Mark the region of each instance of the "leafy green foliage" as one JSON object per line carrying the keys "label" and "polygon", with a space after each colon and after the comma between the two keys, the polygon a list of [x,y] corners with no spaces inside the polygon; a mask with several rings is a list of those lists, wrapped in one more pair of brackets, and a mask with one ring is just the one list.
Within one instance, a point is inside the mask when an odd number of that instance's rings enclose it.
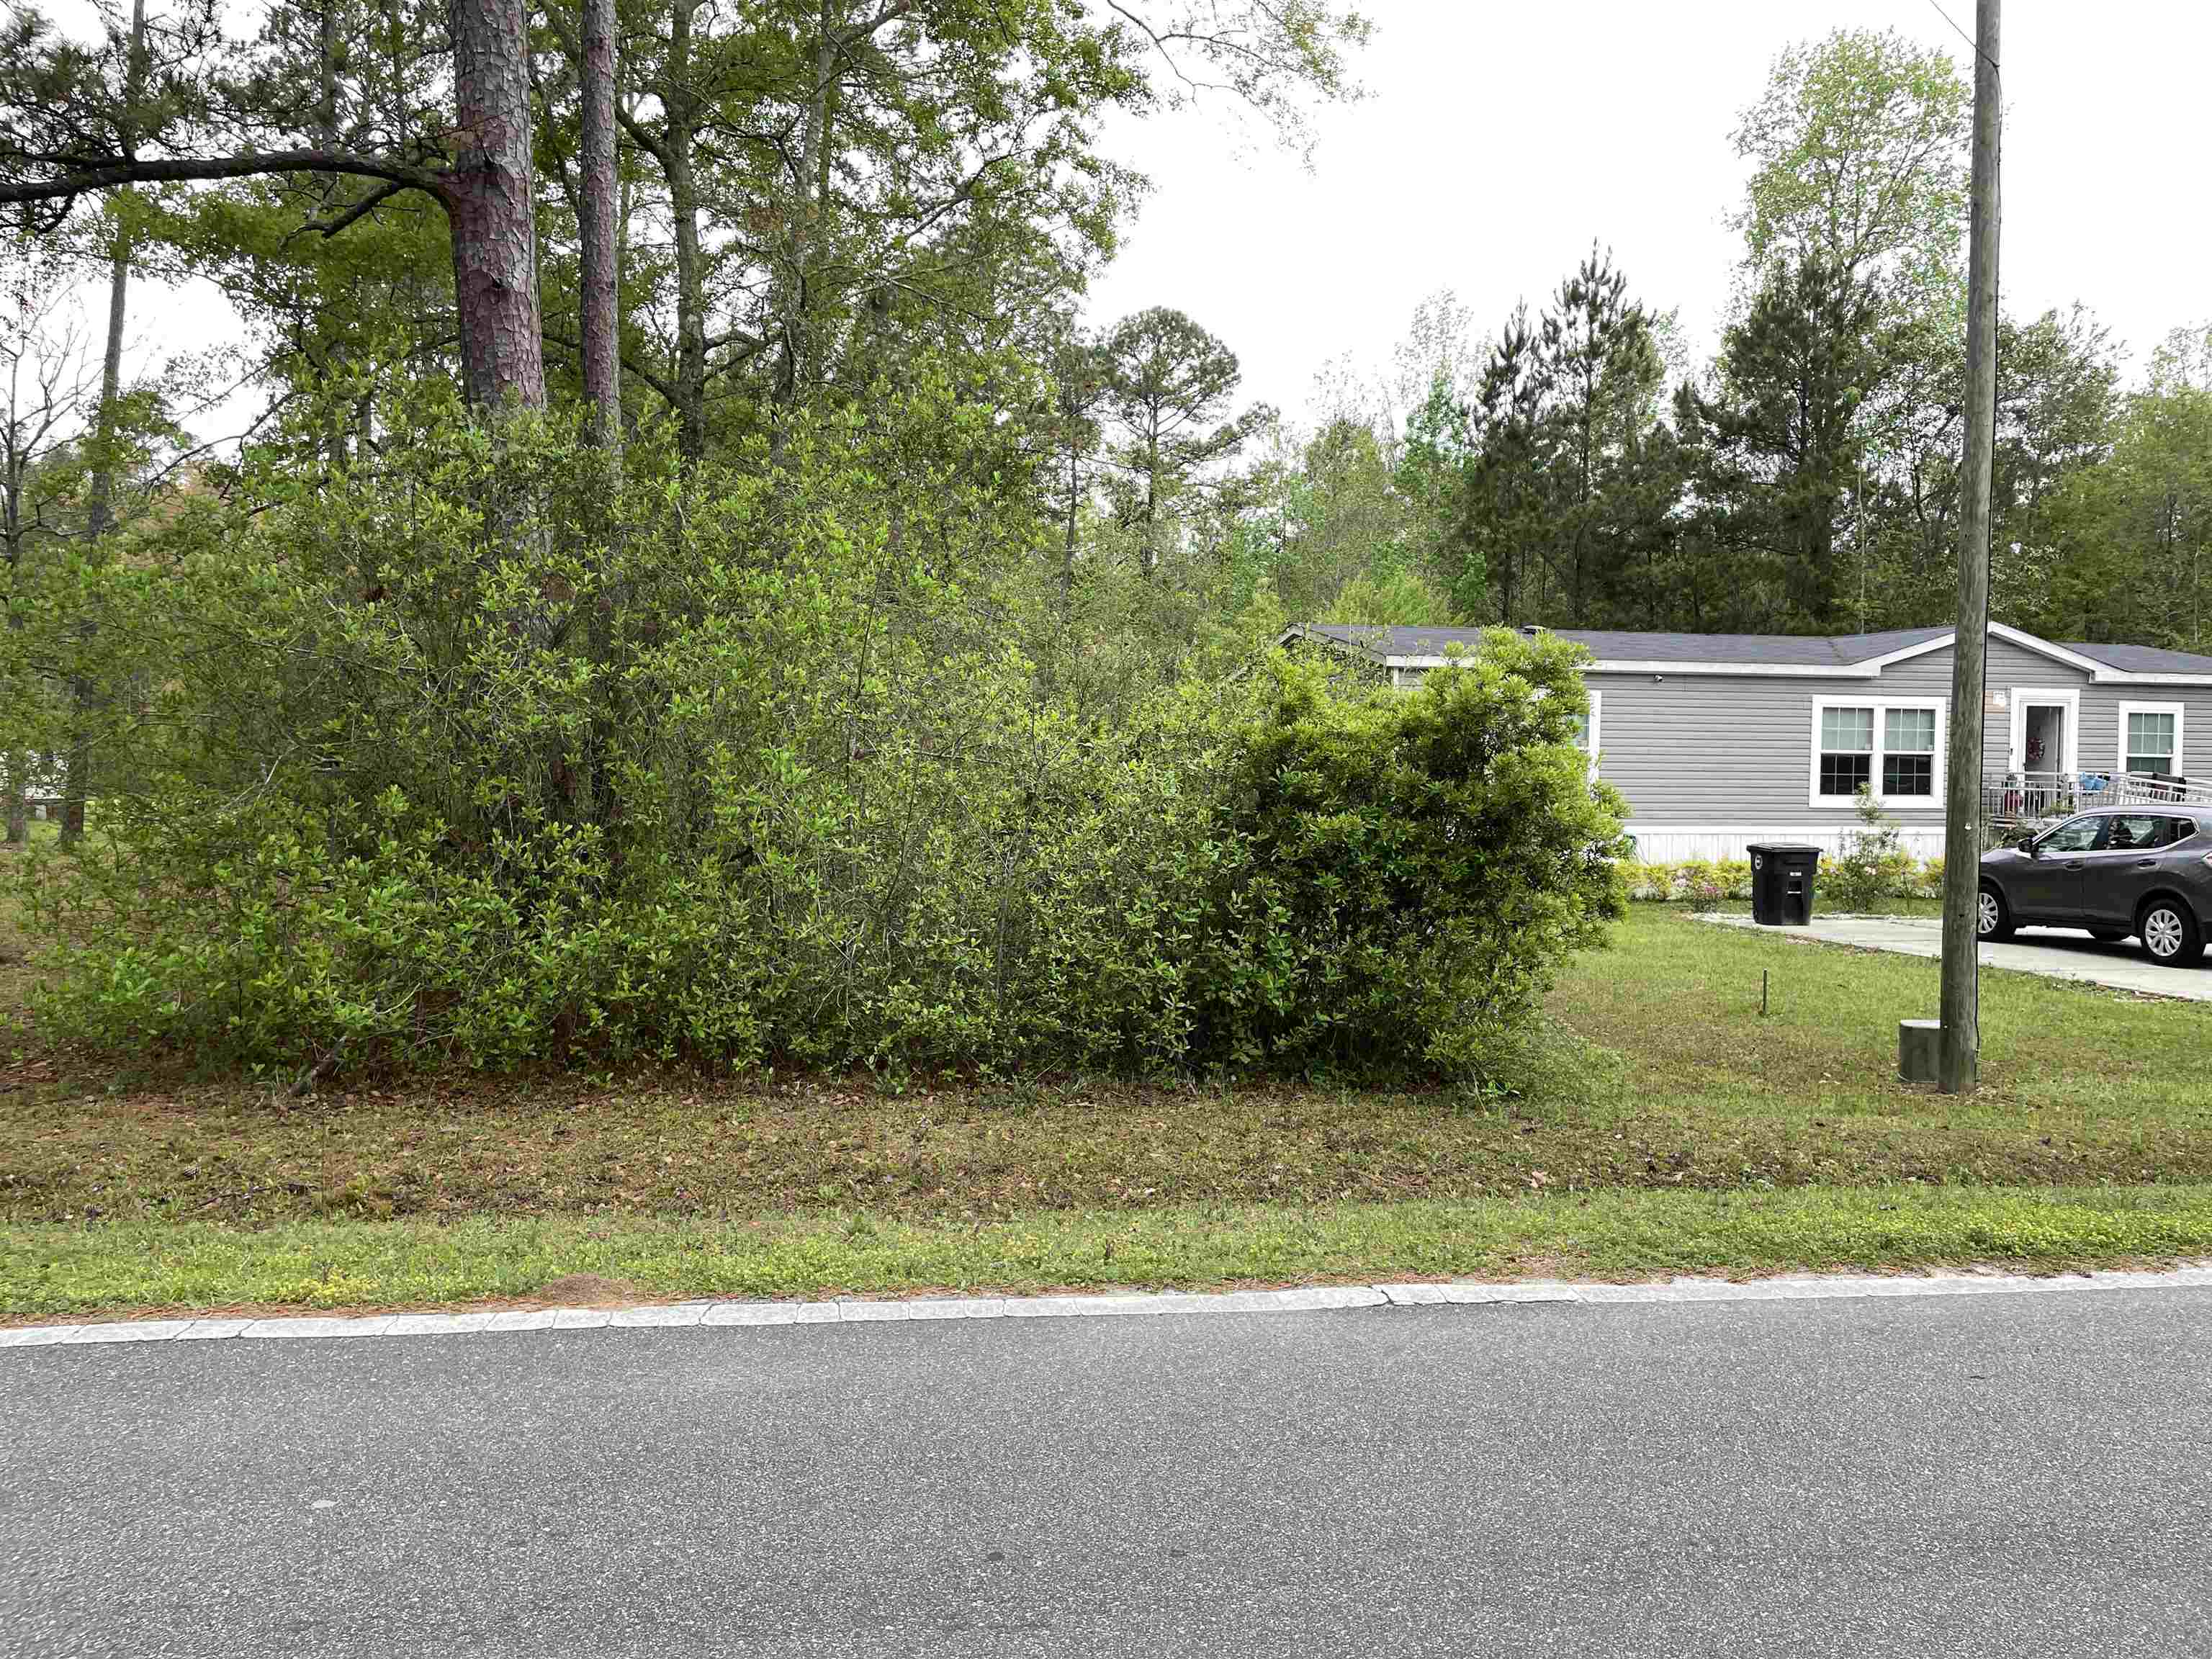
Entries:
{"label": "leafy green foliage", "polygon": [[1449,626],[1453,619],[1448,598],[1422,570],[1408,565],[1393,565],[1360,572],[1346,582],[1317,618],[1322,622],[1371,625]]}
{"label": "leafy green foliage", "polygon": [[1817,883],[1831,909],[1868,910],[1884,899],[1902,895],[1911,886],[1917,868],[1914,859],[1904,849],[1898,827],[1874,799],[1869,790],[1863,786],[1856,793],[1857,828],[1844,832],[1839,857],[1825,861]]}
{"label": "leafy green foliage", "polygon": [[1947,49],[1918,45],[1892,31],[1838,30],[1822,40],[1792,46],[1778,58],[1764,94],[1744,112],[1733,137],[1737,154],[1754,164],[1745,204],[1734,222],[1745,237],[1748,265],[1754,271],[1813,258],[1832,265],[1850,278],[1934,299],[1957,287],[1967,199],[1966,149],[1972,94]]}
{"label": "leafy green foliage", "polygon": [[2197,652],[2212,651],[2212,331],[2178,331],[2154,358],[2149,384],[2127,398],[2114,428],[2109,459],[2069,469],[2044,502],[2045,581],[2027,591],[2046,596],[2048,623],[2063,636],[2161,644]]}
{"label": "leafy green foliage", "polygon": [[[1620,902],[1604,852],[1620,831],[1570,744],[1583,693],[1567,647],[1510,638],[1414,698],[1334,695],[1297,669],[1230,678],[1218,654],[1121,685],[1109,720],[1083,672],[1052,672],[1052,610],[1021,587],[1043,530],[998,484],[1024,464],[1012,434],[938,377],[921,375],[857,417],[793,431],[781,465],[734,476],[686,474],[666,442],[627,445],[621,475],[558,422],[511,417],[488,432],[436,398],[383,413],[396,441],[315,486],[288,468],[246,483],[258,511],[207,499],[148,531],[137,556],[88,570],[83,600],[119,662],[104,751],[118,785],[85,856],[31,878],[42,933],[57,940],[41,1023],[87,1041],[285,1066],[658,1058],[715,1066],[1333,1067],[1489,1072],[1564,953],[1596,942]],[[1255,616],[1246,662],[1274,623]]]}
{"label": "leafy green foliage", "polygon": [[1255,733],[1235,763],[1225,811],[1226,842],[1243,860],[1230,913],[1243,947],[1208,975],[1212,1024],[1228,1053],[1243,1062],[1285,1053],[1313,1063],[1374,1063],[1411,1054],[1478,1076],[1494,1069],[1499,1037],[1516,1033],[1566,954],[1601,942],[1604,921],[1620,914],[1623,896],[1612,858],[1620,837],[1619,799],[1588,781],[1586,761],[1573,745],[1576,718],[1586,708],[1571,646],[1499,632],[1462,667],[1429,675],[1413,696],[1379,693],[1350,702],[1331,696],[1321,668],[1279,665]]}

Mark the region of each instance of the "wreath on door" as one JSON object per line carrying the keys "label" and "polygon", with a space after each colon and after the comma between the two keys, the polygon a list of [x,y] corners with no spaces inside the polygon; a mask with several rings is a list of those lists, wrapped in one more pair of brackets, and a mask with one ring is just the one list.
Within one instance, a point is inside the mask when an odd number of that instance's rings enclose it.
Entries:
{"label": "wreath on door", "polygon": [[2041,738],[2031,736],[2027,741],[2027,759],[2031,768],[2042,762],[2045,757],[2045,744]]}

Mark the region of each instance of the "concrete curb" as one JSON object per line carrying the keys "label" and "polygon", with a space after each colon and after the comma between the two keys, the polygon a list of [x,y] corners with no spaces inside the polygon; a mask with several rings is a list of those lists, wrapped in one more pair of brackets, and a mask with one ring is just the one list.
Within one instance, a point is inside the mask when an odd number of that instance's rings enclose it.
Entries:
{"label": "concrete curb", "polygon": [[1796,1274],[1741,1282],[1693,1279],[1625,1285],[1548,1281],[1405,1283],[1200,1293],[1179,1292],[889,1299],[843,1298],[817,1302],[696,1302],[616,1309],[569,1309],[334,1317],[222,1318],[105,1322],[0,1329],[0,1350],[50,1346],[188,1340],[392,1338],[613,1328],[767,1326],[976,1319],[1259,1314],[1360,1309],[1540,1304],[1614,1305],[2035,1293],[2056,1291],[2212,1289],[2212,1263],[2154,1272],[2107,1272],[2039,1277],[1992,1273],[1897,1276]]}

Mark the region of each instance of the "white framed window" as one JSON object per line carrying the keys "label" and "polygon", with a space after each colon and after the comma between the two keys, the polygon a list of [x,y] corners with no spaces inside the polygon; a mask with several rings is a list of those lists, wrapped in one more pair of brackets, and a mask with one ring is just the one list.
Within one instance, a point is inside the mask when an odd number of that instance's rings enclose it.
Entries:
{"label": "white framed window", "polygon": [[1869,705],[1826,705],[1820,709],[1816,742],[1816,771],[1813,785],[1815,799],[1850,800],[1860,788],[1873,788],[1877,708]]}
{"label": "white framed window", "polygon": [[2121,702],[2118,708],[2118,769],[2123,772],[2151,773],[2182,775],[2186,708],[2179,703]]}
{"label": "white framed window", "polygon": [[1590,775],[1595,778],[1597,775],[1601,735],[1601,692],[1593,690],[1587,692],[1588,712],[1577,720],[1576,747],[1583,751],[1588,759]]}
{"label": "white framed window", "polygon": [[1837,698],[1815,700],[1813,708],[1809,805],[1851,806],[1862,787],[1883,805],[1940,806],[1943,787],[1946,703],[1942,700]]}
{"label": "white framed window", "polygon": [[1882,717],[1882,768],[1879,794],[1883,799],[1933,802],[1936,797],[1937,753],[1942,735],[1936,706],[1896,706],[1885,707]]}

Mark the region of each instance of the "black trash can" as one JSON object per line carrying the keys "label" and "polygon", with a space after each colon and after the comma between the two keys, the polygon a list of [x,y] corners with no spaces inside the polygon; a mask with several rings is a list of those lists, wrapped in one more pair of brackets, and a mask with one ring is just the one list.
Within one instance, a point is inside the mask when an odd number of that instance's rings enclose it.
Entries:
{"label": "black trash can", "polygon": [[1819,848],[1799,844],[1752,844],[1747,848],[1752,864],[1753,916],[1757,924],[1769,926],[1805,925],[1812,919],[1817,866],[1820,854]]}

